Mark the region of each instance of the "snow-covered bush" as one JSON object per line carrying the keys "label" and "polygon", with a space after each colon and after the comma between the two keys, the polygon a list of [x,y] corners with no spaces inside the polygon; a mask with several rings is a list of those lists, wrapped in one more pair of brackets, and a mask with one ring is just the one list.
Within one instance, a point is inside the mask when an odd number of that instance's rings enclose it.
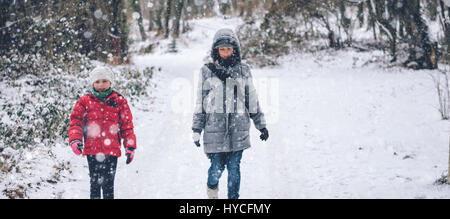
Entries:
{"label": "snow-covered bush", "polygon": [[250,64],[253,64],[261,67],[271,65],[277,65],[277,58],[281,56],[289,53],[290,48],[292,48],[293,44],[300,42],[300,36],[297,32],[296,26],[289,17],[282,17],[284,18],[275,19],[259,25],[257,23],[254,19],[248,21],[244,24],[238,27],[237,34],[240,40],[242,57]]}
{"label": "snow-covered bush", "polygon": [[436,185],[443,185],[450,184],[448,173],[447,175],[443,174],[443,175],[433,183]]}
{"label": "snow-covered bush", "polygon": [[118,72],[116,78],[114,88],[116,90],[120,93],[127,98],[127,100],[133,104],[138,101],[140,97],[144,96],[148,96],[152,77],[155,70],[155,67],[147,68],[142,70],[129,66],[124,66],[122,67],[118,67],[116,68]]}

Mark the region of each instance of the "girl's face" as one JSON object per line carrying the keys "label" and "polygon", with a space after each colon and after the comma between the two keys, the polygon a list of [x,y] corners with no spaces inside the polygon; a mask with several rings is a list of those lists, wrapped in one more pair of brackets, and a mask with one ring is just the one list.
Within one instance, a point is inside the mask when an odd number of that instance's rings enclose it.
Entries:
{"label": "girl's face", "polygon": [[220,57],[223,59],[227,59],[232,56],[233,52],[233,47],[219,47],[218,49]]}
{"label": "girl's face", "polygon": [[100,79],[100,80],[95,81],[93,85],[95,90],[100,91],[98,92],[103,92],[109,89],[110,88],[112,83],[108,80],[104,79]]}

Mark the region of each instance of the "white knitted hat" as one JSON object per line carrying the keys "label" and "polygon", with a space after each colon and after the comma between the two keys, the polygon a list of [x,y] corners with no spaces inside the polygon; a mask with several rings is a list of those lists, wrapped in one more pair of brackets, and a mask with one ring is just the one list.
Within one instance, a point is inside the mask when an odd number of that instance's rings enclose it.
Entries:
{"label": "white knitted hat", "polygon": [[89,80],[91,85],[96,81],[98,80],[105,79],[109,80],[112,84],[114,80],[114,75],[111,69],[107,67],[103,66],[98,66],[91,71],[89,75]]}

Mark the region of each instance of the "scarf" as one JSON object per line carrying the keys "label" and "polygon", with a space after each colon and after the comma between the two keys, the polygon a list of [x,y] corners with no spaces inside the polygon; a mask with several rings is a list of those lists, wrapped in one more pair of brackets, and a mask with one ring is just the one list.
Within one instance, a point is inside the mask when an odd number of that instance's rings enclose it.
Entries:
{"label": "scarf", "polygon": [[92,94],[98,98],[103,101],[104,100],[111,94],[113,90],[111,89],[113,88],[110,88],[107,90],[103,92],[96,91],[93,87],[92,92]]}

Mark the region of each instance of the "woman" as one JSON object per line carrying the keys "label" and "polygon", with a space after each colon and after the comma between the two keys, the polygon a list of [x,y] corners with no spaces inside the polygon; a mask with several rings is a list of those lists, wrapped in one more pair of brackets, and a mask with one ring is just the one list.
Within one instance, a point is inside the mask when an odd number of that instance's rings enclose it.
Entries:
{"label": "woman", "polygon": [[228,199],[239,199],[240,179],[240,163],[244,149],[250,148],[249,130],[251,117],[255,126],[261,133],[260,139],[266,141],[269,136],[265,122],[264,115],[261,111],[253,84],[249,66],[241,63],[240,46],[237,37],[231,29],[222,29],[215,33],[211,53],[212,62],[202,67],[196,103],[196,110],[193,116],[193,141],[199,147],[200,135],[203,130],[203,140],[204,150],[211,162],[208,172],[207,191],[208,198],[218,199],[218,186],[219,180],[226,166],[228,171]]}

